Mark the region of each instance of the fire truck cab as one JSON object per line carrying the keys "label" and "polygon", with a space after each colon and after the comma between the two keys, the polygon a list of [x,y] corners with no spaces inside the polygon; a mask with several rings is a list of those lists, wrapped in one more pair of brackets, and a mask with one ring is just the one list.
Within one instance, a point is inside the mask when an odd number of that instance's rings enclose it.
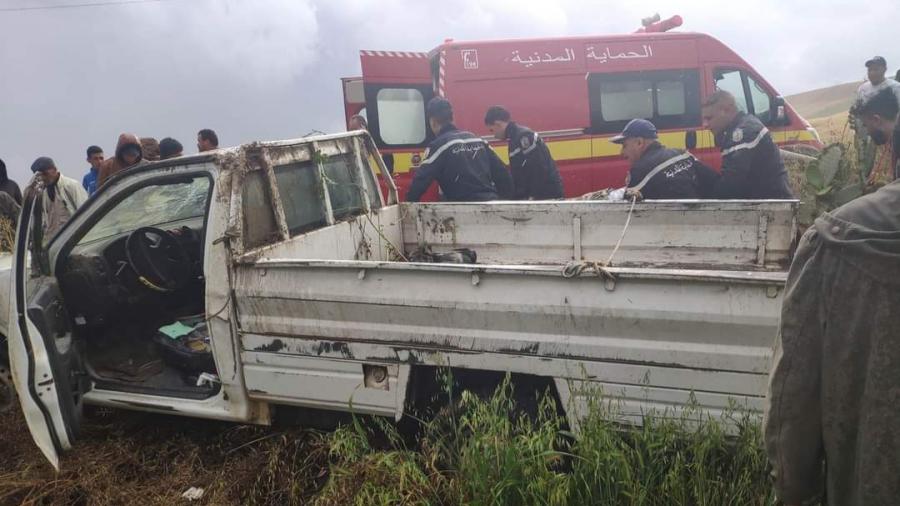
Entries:
{"label": "fire truck cab", "polygon": [[[742,111],[756,115],[768,128],[778,145],[805,144],[822,147],[815,130],[742,58],[717,39],[701,33],[653,32],[604,36],[462,42],[449,40],[428,53],[395,51],[360,51],[362,77],[343,78],[346,118],[362,113],[367,119],[370,132],[392,169],[402,198],[425,148],[433,138],[425,118],[425,104],[436,95],[452,101],[456,126],[479,134],[490,135],[482,119],[491,105],[504,105],[516,121],[537,131],[548,146],[560,170],[567,196],[576,196],[604,188],[623,186],[628,165],[609,138],[620,131],[631,118],[646,118],[660,130],[660,141],[668,147],[686,149],[717,169],[722,162],[711,132],[702,128],[701,101],[719,88],[734,94]],[[494,150],[507,161],[506,142],[493,142]]]}

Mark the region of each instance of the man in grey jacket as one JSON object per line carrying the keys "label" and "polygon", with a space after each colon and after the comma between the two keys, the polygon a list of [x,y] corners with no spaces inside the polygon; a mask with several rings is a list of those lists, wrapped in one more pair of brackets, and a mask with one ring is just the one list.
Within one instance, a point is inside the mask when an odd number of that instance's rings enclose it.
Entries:
{"label": "man in grey jacket", "polygon": [[[900,499],[900,293],[900,182],[896,181],[819,218],[801,239],[787,282],[774,368],[771,374],[765,428],[766,447],[775,478],[776,494],[787,505],[800,504],[824,494],[828,505],[896,505]],[[895,118],[898,106],[894,103],[878,114]]]}
{"label": "man in grey jacket", "polygon": [[43,193],[40,198],[43,246],[47,243],[71,217],[75,212],[87,199],[87,195],[82,185],[78,182],[61,174],[56,167],[55,163],[50,157],[40,157],[33,163],[31,168],[43,184]]}

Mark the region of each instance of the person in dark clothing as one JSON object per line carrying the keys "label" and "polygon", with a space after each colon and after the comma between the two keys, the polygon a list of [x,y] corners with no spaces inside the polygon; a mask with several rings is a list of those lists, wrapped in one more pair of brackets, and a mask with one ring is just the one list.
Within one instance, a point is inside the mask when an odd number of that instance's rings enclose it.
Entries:
{"label": "person in dark clothing", "polygon": [[900,325],[897,296],[900,291],[900,182],[896,181],[819,217],[799,242],[787,280],[770,381],[764,427],[766,446],[778,499],[786,505],[807,504],[824,493],[830,506],[896,505],[900,490],[900,342],[897,338]]}
{"label": "person in dark clothing", "polygon": [[667,148],[658,141],[657,129],[651,122],[643,119],[632,119],[620,134],[612,138],[611,142],[622,145],[621,153],[631,165],[626,182],[628,189],[639,192],[644,199],[695,199],[699,197],[696,167],[701,163],[688,152]]}
{"label": "person in dark clothing", "polygon": [[9,178],[7,172],[7,167],[1,158],[0,161],[0,192],[7,193],[20,207],[22,203],[22,193],[17,183]]}
{"label": "person in dark clothing", "polygon": [[893,179],[900,178],[900,141],[900,123],[897,118],[900,114],[900,103],[892,90],[886,89],[880,91],[859,106],[856,113],[875,145],[884,145],[892,141],[894,159],[892,161]]}
{"label": "person in dark clothing", "polygon": [[160,160],[160,149],[159,142],[154,137],[141,137],[140,142],[144,161],[156,161]]}
{"label": "person in dark clothing", "polygon": [[713,93],[703,104],[702,113],[704,125],[715,133],[715,141],[722,154],[722,170],[719,178],[712,186],[710,197],[725,199],[790,199],[794,198],[779,149],[766,128],[755,116],[743,113],[738,110],[734,96],[722,89]]}
{"label": "person in dark clothing", "polygon": [[515,188],[514,198],[526,200],[558,199],[564,196],[562,180],[556,165],[547,146],[537,133],[512,121],[509,111],[500,106],[493,106],[486,112],[485,123],[496,139],[508,141],[510,167]]}
{"label": "person in dark clothing", "polygon": [[114,157],[105,160],[98,171],[97,184],[97,188],[101,188],[108,178],[121,171],[139,164],[144,160],[142,146],[140,140],[135,134],[124,133],[119,136]]}
{"label": "person in dark clothing", "polygon": [[415,202],[419,200],[433,181],[437,180],[444,199],[448,201],[485,201],[511,198],[513,194],[513,180],[502,161],[484,140],[469,132],[459,130],[452,122],[453,118],[452,105],[446,100],[437,96],[429,102],[426,110],[429,126],[436,136],[426,150],[424,160],[416,171],[406,196],[408,201]]}
{"label": "person in dark clothing", "polygon": [[159,149],[160,159],[163,160],[182,156],[183,152],[183,145],[178,141],[170,137],[166,137],[159,142]]}

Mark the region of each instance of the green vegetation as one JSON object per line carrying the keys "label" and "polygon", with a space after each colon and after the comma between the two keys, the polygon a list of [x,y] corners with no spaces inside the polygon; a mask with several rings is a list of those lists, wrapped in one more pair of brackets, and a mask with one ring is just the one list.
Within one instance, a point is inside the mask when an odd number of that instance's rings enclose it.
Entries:
{"label": "green vegetation", "polygon": [[550,395],[540,395],[527,415],[511,399],[524,397],[507,381],[484,399],[467,391],[449,393],[453,399],[428,420],[417,423],[417,430],[401,431],[384,419],[357,417],[332,432],[321,432],[296,427],[268,428],[102,409],[91,415],[79,444],[63,458],[61,474],[55,474],[32,443],[19,413],[0,414],[0,423],[9,430],[0,432],[0,504],[184,504],[181,494],[190,487],[205,488],[202,504],[229,505],[607,505],[775,505],[757,418],[735,410],[728,415],[730,431],[718,420],[703,419],[696,409],[645,417],[643,428],[629,427],[615,423],[617,407],[597,394],[577,435],[569,432]]}
{"label": "green vegetation", "polygon": [[[774,504],[757,418],[732,412],[729,416],[736,434],[728,436],[722,422],[701,417],[694,407],[677,416],[646,416],[642,428],[625,427],[614,422],[617,410],[611,403],[593,402],[577,436],[567,431],[550,396],[541,396],[536,414],[515,417],[512,386],[507,380],[489,398],[483,400],[465,391],[459,396],[458,409],[423,424],[420,439],[410,448],[392,425],[379,423],[374,430],[357,421],[341,428],[329,436],[331,464],[330,479],[314,501],[317,506],[395,504],[447,505],[468,504],[520,505],[748,505]],[[390,442],[385,449],[370,442],[382,438]]]}

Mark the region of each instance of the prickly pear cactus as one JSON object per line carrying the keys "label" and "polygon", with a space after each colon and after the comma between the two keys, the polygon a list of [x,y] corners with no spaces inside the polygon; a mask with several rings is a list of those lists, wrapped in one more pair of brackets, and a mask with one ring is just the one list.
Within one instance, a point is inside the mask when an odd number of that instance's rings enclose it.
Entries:
{"label": "prickly pear cactus", "polygon": [[801,225],[808,226],[821,214],[841,206],[864,194],[864,176],[848,158],[847,150],[840,144],[833,144],[826,147],[817,158],[805,168],[805,183],[801,192],[800,221]]}

